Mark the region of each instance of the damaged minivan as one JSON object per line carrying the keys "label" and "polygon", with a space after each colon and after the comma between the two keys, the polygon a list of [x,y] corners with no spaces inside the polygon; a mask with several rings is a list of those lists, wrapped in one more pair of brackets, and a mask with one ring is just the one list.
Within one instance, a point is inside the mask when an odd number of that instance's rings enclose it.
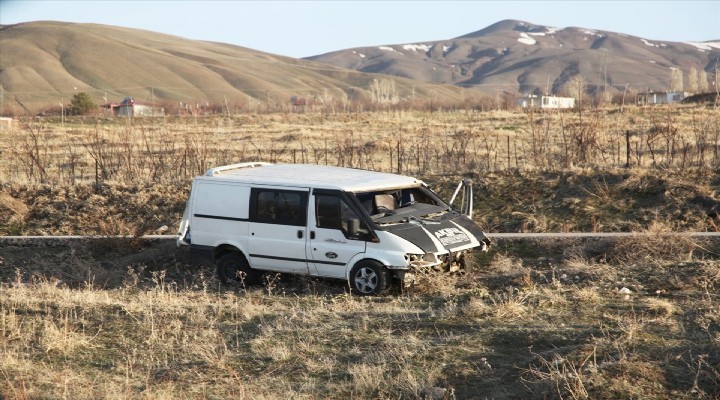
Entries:
{"label": "damaged minivan", "polygon": [[[472,192],[465,190],[463,202],[465,214],[446,203],[423,182],[412,177],[357,169],[316,165],[250,162],[213,168],[194,179],[178,236],[178,245],[188,246],[193,263],[215,265],[219,280],[224,283],[234,280],[249,285],[259,282],[262,272],[269,271],[341,279],[346,280],[354,293],[361,295],[377,295],[386,292],[395,281],[410,282],[417,271],[427,268],[450,270],[463,266],[466,252],[473,250],[485,250],[490,242],[481,228],[471,220]],[[466,181],[457,187],[453,198],[469,185]]]}

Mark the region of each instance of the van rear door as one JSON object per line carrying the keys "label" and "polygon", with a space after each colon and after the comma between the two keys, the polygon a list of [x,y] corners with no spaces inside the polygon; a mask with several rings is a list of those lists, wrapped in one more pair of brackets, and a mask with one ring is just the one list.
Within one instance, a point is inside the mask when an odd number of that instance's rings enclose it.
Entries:
{"label": "van rear door", "polygon": [[308,266],[306,254],[308,203],[309,188],[255,187],[251,189],[250,208],[249,237],[249,261],[251,266],[257,269],[300,274],[308,274]]}

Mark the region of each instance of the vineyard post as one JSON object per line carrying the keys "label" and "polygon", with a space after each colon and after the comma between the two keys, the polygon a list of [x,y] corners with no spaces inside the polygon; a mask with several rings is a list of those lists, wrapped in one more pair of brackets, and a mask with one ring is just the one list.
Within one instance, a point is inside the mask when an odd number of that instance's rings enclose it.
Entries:
{"label": "vineyard post", "polygon": [[631,134],[629,130],[626,130],[626,168],[630,168],[631,166],[631,151],[630,136]]}
{"label": "vineyard post", "polygon": [[511,167],[511,154],[510,139],[510,135],[507,135],[507,168],[510,169]]}
{"label": "vineyard post", "polygon": [[401,141],[402,140],[398,139],[397,144],[397,173],[400,174],[401,174]]}

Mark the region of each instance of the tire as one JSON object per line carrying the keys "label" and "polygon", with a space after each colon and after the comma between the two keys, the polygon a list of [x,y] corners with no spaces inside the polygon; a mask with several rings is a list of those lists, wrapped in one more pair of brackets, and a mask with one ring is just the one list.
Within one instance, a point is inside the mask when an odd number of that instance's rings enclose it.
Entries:
{"label": "tire", "polygon": [[475,263],[475,259],[471,253],[463,253],[460,257],[460,265],[461,267],[460,272],[464,274],[469,274],[474,271]]}
{"label": "tire", "polygon": [[233,283],[241,283],[247,286],[255,285],[260,282],[260,273],[250,267],[246,259],[242,254],[233,252],[234,253],[228,253],[220,257],[216,263],[216,270],[218,278],[222,284]]}
{"label": "tire", "polygon": [[384,294],[389,289],[391,280],[391,274],[383,265],[375,261],[365,260],[357,263],[350,272],[349,281],[351,291],[355,294],[363,296],[372,296]]}

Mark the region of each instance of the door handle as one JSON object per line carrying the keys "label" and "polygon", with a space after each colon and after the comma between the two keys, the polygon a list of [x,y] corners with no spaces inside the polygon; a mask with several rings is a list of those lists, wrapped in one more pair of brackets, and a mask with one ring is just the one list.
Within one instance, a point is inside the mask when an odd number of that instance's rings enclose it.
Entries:
{"label": "door handle", "polygon": [[297,233],[297,237],[298,239],[302,239],[303,237],[303,232],[302,230],[298,230]]}
{"label": "door handle", "polygon": [[315,239],[316,236],[315,231],[310,231],[310,239]]}

